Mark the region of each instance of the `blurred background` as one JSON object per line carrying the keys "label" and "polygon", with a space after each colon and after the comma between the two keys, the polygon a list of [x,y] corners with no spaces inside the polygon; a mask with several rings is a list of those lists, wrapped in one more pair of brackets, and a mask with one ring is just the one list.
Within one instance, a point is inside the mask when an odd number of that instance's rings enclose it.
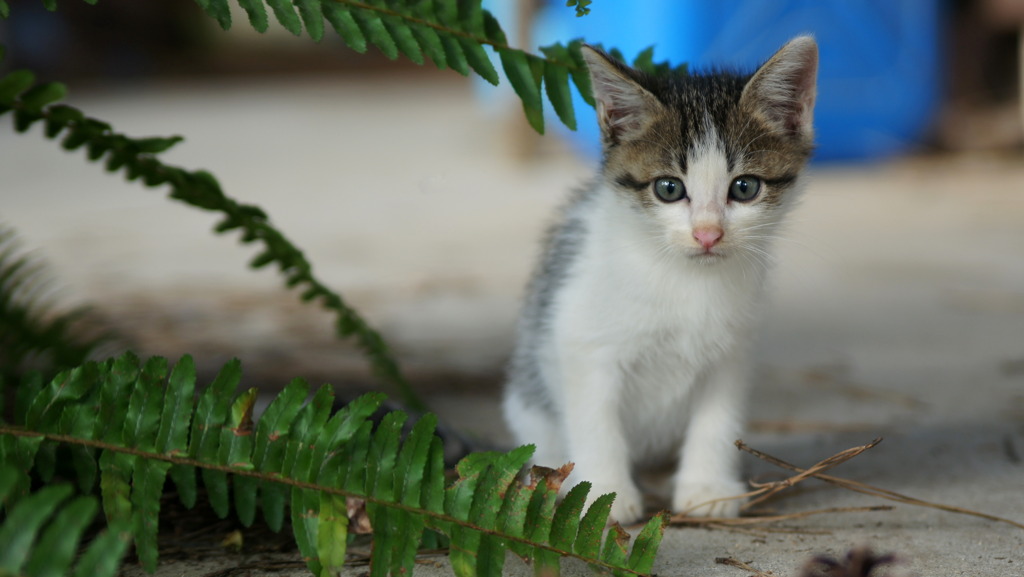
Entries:
{"label": "blurred background", "polygon": [[[592,110],[578,102],[579,131],[571,134],[550,117],[547,136],[534,135],[509,90],[370,51],[357,55],[330,31],[321,43],[294,37],[276,25],[265,35],[252,31],[240,9],[227,33],[189,0],[65,2],[52,14],[37,0],[9,0],[11,17],[0,23],[0,42],[8,48],[2,72],[29,67],[40,79],[66,82],[70,104],[132,136],[181,134],[186,140],[164,156],[166,162],[215,174],[230,197],[261,206],[314,264],[316,274],[345,296],[388,338],[414,386],[434,408],[462,419],[467,429],[493,430],[498,419],[495,396],[512,343],[518,303],[544,228],[567,190],[587,182],[597,162]],[[752,68],[797,33],[813,32],[821,45],[819,144],[809,192],[780,243],[778,279],[767,309],[758,361],[760,378],[801,393],[799,402],[766,399],[762,427],[792,419],[832,390],[888,390],[889,412],[846,407],[842,419],[859,422],[922,416],[916,386],[985,381],[1016,392],[1009,409],[1024,414],[1024,193],[1024,120],[1021,102],[1024,0],[727,1],[595,1],[590,15],[579,19],[562,1],[497,0],[487,3],[517,45],[529,48],[577,37],[621,49],[629,57],[655,44],[655,59]],[[231,357],[242,358],[250,383],[273,389],[298,376],[356,391],[377,388],[357,350],[333,337],[331,314],[299,303],[272,270],[247,270],[252,249],[210,231],[218,217],[169,201],[162,192],[122,181],[44,138],[40,128],[19,136],[8,122],[0,130],[0,222],[16,230],[27,248],[51,265],[62,303],[86,303],[137,352],[172,357],[194,352],[201,369],[210,373]],[[949,411],[962,410],[964,392],[948,400]]]}

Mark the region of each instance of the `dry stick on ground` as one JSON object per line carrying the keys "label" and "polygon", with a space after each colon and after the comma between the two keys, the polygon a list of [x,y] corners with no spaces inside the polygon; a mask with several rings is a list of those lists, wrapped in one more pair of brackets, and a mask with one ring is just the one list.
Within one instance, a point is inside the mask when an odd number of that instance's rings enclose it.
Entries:
{"label": "dry stick on ground", "polygon": [[[942,510],[948,512],[973,516],[996,522],[1005,523],[1024,530],[1024,524],[1004,518],[963,508],[925,501],[862,483],[814,472],[813,477],[846,489],[857,492],[887,499],[902,503]],[[736,447],[772,464],[801,474],[808,473],[811,469],[806,470],[752,448],[741,441],[736,441]],[[841,454],[858,449],[858,448],[846,450]]]}
{"label": "dry stick on ground", "polygon": [[[766,500],[777,493],[793,486],[797,483],[811,477],[817,477],[826,471],[845,462],[878,445],[883,439],[877,438],[867,444],[844,450],[824,460],[805,470],[799,470],[797,475],[788,479],[778,482],[762,484],[757,491],[761,494],[744,505],[742,510],[748,510],[754,506]],[[739,447],[742,441],[737,441]]]}
{"label": "dry stick on ground", "polygon": [[[806,470],[799,470],[798,474],[781,481],[763,484],[753,491],[737,496],[719,499],[698,505],[698,507],[719,501],[752,498],[742,509],[746,510],[781,491],[794,486],[800,482],[818,475],[857,456],[880,443],[882,439],[878,438],[867,444],[845,450],[817,463]],[[672,516],[670,521],[675,524],[708,526],[712,524],[718,526],[753,525],[802,518],[814,515],[843,512],[856,512],[889,510],[893,507],[875,506],[873,507],[852,507],[824,509],[777,515],[734,518],[699,518],[689,517],[686,511]]]}
{"label": "dry stick on ground", "polygon": [[720,557],[715,559],[715,563],[717,564],[734,567],[747,571],[753,574],[752,577],[775,577],[770,573],[766,573],[754,568],[748,564],[732,558],[726,558]]}

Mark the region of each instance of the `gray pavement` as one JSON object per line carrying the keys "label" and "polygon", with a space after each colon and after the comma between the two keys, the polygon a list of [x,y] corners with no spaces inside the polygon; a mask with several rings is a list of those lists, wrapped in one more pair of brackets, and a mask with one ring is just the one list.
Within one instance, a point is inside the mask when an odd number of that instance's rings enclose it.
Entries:
{"label": "gray pavement", "polygon": [[[788,461],[805,465],[882,435],[883,444],[837,469],[835,474],[930,501],[977,510],[1024,523],[1024,157],[978,155],[912,158],[882,164],[815,168],[811,188],[786,231],[757,350],[758,381],[747,443]],[[72,103],[132,135],[183,133],[188,139],[166,157],[171,163],[214,171],[230,196],[262,206],[313,262],[320,276],[347,296],[390,340],[440,416],[471,435],[499,445],[508,440],[500,419],[495,388],[511,342],[518,298],[544,225],[566,190],[587,178],[591,162],[576,158],[554,137],[540,140],[532,159],[524,159],[508,119],[480,109],[464,83],[381,79],[361,81],[177,85],[73,95]],[[200,353],[200,365],[211,369],[233,355],[241,357],[249,373],[279,384],[298,374],[355,388],[368,386],[359,356],[331,339],[329,317],[297,304],[272,271],[251,272],[244,267],[252,249],[209,233],[216,217],[185,208],[63,152],[38,132],[20,137],[6,124],[0,131],[0,218],[51,263],[66,302],[91,301],[145,354]],[[715,563],[716,557],[732,557],[773,575],[794,575],[807,557],[865,544],[903,559],[894,575],[1010,577],[1024,576],[1024,528],[898,503],[893,511],[823,515],[759,529],[670,529],[654,569],[660,575],[742,576],[749,573]],[[816,483],[774,504],[783,513],[823,508],[893,503]],[[751,478],[765,478],[776,470],[750,456],[746,461]],[[423,575],[444,574],[446,569],[424,564]],[[159,574],[181,575],[187,569],[170,565]],[[511,560],[509,574],[528,573]]]}

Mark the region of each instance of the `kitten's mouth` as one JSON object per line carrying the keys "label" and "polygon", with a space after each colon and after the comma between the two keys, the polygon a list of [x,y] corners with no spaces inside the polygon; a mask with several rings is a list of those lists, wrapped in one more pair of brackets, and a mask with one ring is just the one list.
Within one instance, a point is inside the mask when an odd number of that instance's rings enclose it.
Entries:
{"label": "kitten's mouth", "polygon": [[690,253],[688,256],[692,260],[706,264],[710,264],[718,262],[726,258],[725,254],[716,250],[713,247],[708,249],[700,249]]}

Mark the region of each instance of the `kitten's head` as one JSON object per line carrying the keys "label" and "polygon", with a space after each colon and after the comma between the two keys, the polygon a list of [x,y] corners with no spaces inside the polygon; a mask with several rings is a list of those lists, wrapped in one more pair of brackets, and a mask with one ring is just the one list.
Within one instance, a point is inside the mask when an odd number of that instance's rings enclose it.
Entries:
{"label": "kitten's head", "polygon": [[723,72],[652,77],[612,59],[600,51],[587,47],[583,50],[590,69],[604,149],[603,175],[607,185],[618,191],[637,210],[649,216],[653,232],[669,246],[698,261],[712,263],[744,250],[762,254],[798,183],[798,177],[813,149],[812,117],[818,57],[816,42],[804,35],[791,40],[751,76]]}

